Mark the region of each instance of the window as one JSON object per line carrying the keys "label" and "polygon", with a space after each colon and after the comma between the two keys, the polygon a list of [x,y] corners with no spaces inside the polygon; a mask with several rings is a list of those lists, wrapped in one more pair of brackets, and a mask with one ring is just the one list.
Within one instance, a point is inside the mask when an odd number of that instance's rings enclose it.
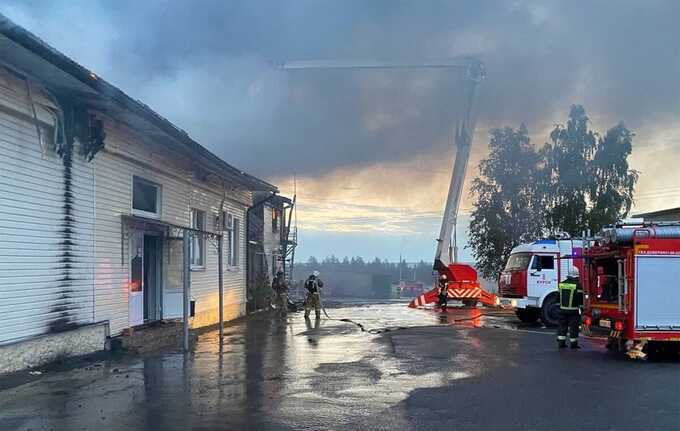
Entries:
{"label": "window", "polygon": [[534,258],[531,269],[536,271],[547,270],[554,270],[554,260],[553,256],[543,256],[535,255]]}
{"label": "window", "polygon": [[505,270],[523,270],[528,267],[531,256],[531,254],[527,253],[516,253],[509,256],[508,261],[506,265]]}
{"label": "window", "polygon": [[156,184],[136,176],[134,176],[133,179],[132,204],[133,213],[149,217],[160,217],[160,186]]}
{"label": "window", "polygon": [[226,240],[228,249],[227,262],[228,266],[232,267],[236,267],[239,265],[240,237],[240,220],[232,215],[227,213],[223,218],[225,220]]}
{"label": "window", "polygon": [[[192,238],[190,254],[191,260],[191,268],[203,268],[205,265],[205,237],[202,235],[194,234]],[[198,230],[205,231],[206,218],[206,214],[204,211],[191,208],[191,227]]]}
{"label": "window", "polygon": [[276,233],[277,231],[278,233],[279,221],[279,213],[277,208],[272,208],[272,232]]}

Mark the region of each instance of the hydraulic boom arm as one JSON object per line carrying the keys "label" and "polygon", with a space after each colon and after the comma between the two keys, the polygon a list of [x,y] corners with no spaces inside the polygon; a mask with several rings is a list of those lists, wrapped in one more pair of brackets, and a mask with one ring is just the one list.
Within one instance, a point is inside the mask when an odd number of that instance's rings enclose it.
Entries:
{"label": "hydraulic boom arm", "polygon": [[465,89],[463,113],[457,125],[455,133],[456,155],[448,194],[439,237],[437,241],[437,246],[434,263],[434,269],[440,272],[446,268],[449,263],[457,262],[457,247],[455,233],[458,212],[474,130],[474,121],[472,113],[475,89],[484,77],[484,69],[482,63],[478,63],[468,69],[465,79]]}
{"label": "hydraulic boom arm", "polygon": [[475,91],[477,86],[485,76],[485,71],[483,63],[473,57],[459,57],[412,62],[379,61],[373,60],[360,61],[332,60],[313,60],[291,61],[281,64],[281,68],[291,70],[318,69],[394,69],[439,68],[460,69],[464,71],[464,90],[462,117],[458,121],[455,136],[455,142],[457,149],[450,187],[438,242],[435,258],[435,269],[440,270],[449,264],[457,260],[457,248],[454,240],[452,245],[451,235],[455,233],[455,227],[460,199],[462,191],[474,128],[474,122],[472,118],[472,107]]}
{"label": "hydraulic boom arm", "polygon": [[281,64],[281,68],[286,69],[387,69],[392,68],[407,69],[440,68],[459,68],[468,69],[472,67],[480,68],[481,62],[471,57],[454,57],[450,58],[427,60],[414,62],[394,61],[366,60],[302,60],[285,62]]}
{"label": "hydraulic boom arm", "polygon": [[440,234],[437,240],[437,247],[435,257],[435,270],[440,264],[445,266],[451,263],[457,261],[457,246],[455,236],[452,242],[452,235],[455,235],[455,231],[458,211],[470,150],[470,136],[461,128],[456,129],[456,152],[454,165],[446,205],[443,216]]}

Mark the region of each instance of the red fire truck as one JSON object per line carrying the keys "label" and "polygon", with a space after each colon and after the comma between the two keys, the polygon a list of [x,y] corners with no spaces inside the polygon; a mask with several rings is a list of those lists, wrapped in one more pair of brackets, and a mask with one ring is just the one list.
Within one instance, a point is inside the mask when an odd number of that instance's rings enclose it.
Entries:
{"label": "red fire truck", "polygon": [[632,358],[644,358],[650,343],[676,347],[680,341],[680,223],[668,224],[657,224],[642,223],[634,225],[621,224],[610,228],[605,228],[597,238],[586,242],[583,252],[584,266],[580,275],[586,295],[583,322],[586,327],[599,326],[609,330],[608,347],[626,352]]}

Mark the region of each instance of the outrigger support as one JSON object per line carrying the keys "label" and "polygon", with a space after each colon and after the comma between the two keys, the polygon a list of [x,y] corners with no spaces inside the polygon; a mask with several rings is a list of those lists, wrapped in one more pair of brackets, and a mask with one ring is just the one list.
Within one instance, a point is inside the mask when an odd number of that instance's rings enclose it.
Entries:
{"label": "outrigger support", "polygon": [[[467,305],[475,305],[479,303],[489,307],[498,307],[500,302],[496,295],[485,291],[479,283],[476,270],[471,265],[456,263],[452,263],[447,266],[438,269],[439,273],[446,273],[448,281],[447,288],[448,299],[462,301]],[[409,307],[414,308],[438,302],[439,289],[436,285],[433,289],[417,297],[409,303]]]}

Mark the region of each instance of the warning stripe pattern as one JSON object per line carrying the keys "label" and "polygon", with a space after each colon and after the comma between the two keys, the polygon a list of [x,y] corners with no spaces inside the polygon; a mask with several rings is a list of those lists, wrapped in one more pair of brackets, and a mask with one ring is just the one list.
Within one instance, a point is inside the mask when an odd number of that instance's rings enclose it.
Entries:
{"label": "warning stripe pattern", "polygon": [[[449,299],[457,299],[480,298],[482,295],[482,291],[480,287],[475,287],[471,288],[449,288],[447,291]],[[409,305],[411,307],[420,307],[430,303],[436,302],[438,298],[438,290],[436,288],[426,293],[422,294],[413,300]]]}
{"label": "warning stripe pattern", "polygon": [[453,299],[464,298],[479,298],[481,295],[481,288],[448,288],[448,297]]}

